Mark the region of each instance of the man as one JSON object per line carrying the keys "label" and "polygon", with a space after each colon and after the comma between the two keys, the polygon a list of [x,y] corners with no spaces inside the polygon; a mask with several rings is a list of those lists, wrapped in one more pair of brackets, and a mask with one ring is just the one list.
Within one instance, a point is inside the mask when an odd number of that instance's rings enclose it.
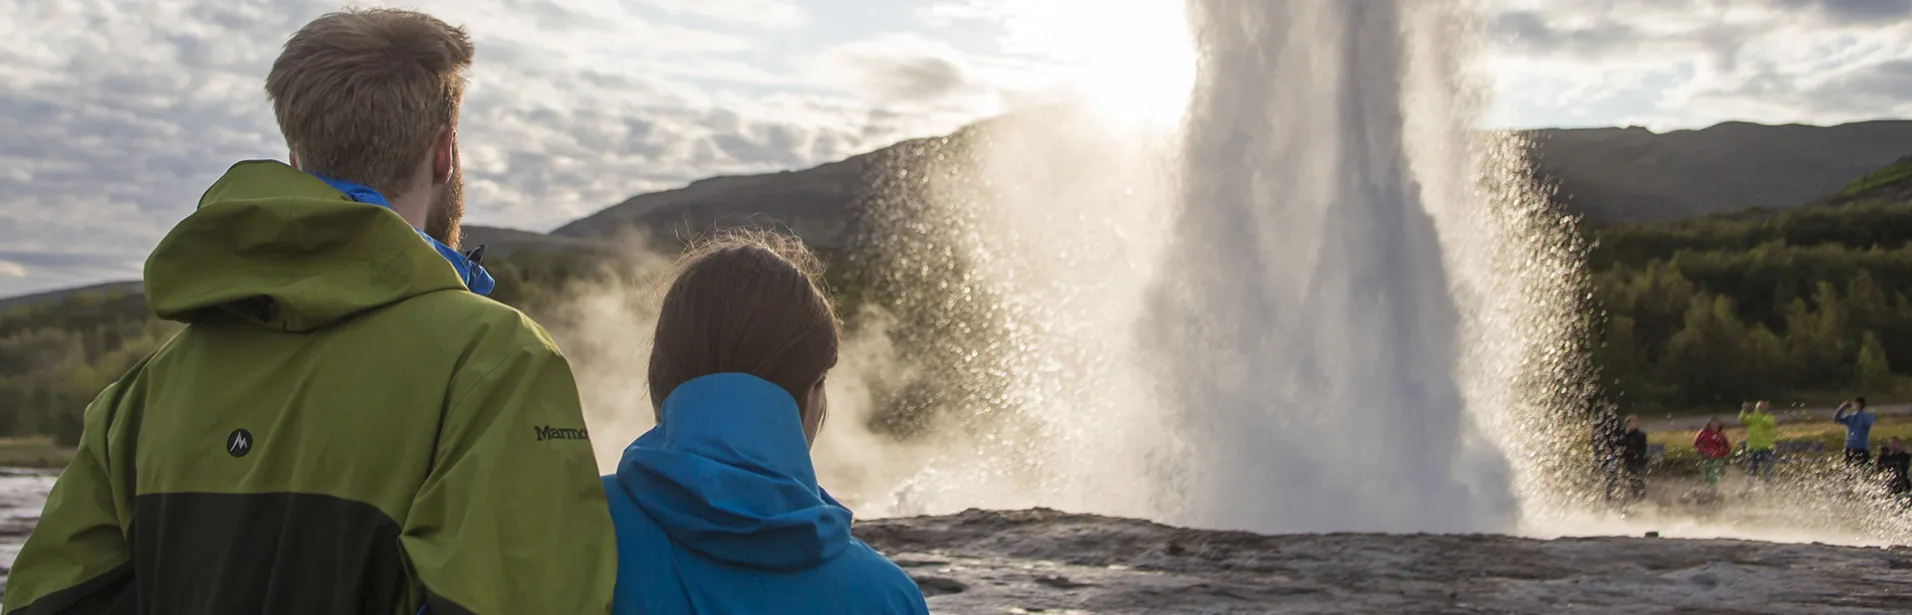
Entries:
{"label": "man", "polygon": [[1645,481],[1644,477],[1648,460],[1648,436],[1639,427],[1638,416],[1630,415],[1626,418],[1621,450],[1622,464],[1627,480],[1627,497],[1629,502],[1638,501],[1645,498]]}
{"label": "man", "polygon": [[[1849,466],[1862,468],[1870,463],[1871,459],[1869,452],[1869,431],[1876,420],[1876,415],[1866,411],[1865,397],[1856,397],[1850,401],[1841,404],[1835,412],[1833,420],[1846,426],[1847,432],[1845,440],[1845,460]],[[1854,411],[1850,414],[1845,413],[1849,409]]]}
{"label": "man", "polygon": [[1595,410],[1593,433],[1593,443],[1596,460],[1602,472],[1606,496],[1609,501],[1621,499],[1623,493],[1621,459],[1625,432],[1624,425],[1615,408],[1610,405],[1602,405]]}
{"label": "man", "polygon": [[325,15],[292,36],[265,83],[293,163],[254,161],[233,166],[154,250],[144,270],[148,303],[158,316],[190,325],[104,392],[86,409],[84,437],[12,570],[4,598],[9,613],[142,613],[406,614],[607,613],[615,571],[612,530],[570,369],[544,331],[517,312],[478,295],[490,286],[481,269],[456,251],[461,201],[454,126],[473,48],[465,31],[414,11],[370,10]]}
{"label": "man", "polygon": [[1756,477],[1770,479],[1774,460],[1776,421],[1769,411],[1769,403],[1763,400],[1742,408],[1738,419],[1747,428],[1746,445],[1748,453],[1748,472]]}

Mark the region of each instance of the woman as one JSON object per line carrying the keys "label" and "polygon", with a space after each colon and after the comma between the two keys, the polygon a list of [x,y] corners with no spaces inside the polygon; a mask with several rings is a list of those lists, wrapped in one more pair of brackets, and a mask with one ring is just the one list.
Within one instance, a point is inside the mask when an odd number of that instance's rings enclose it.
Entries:
{"label": "woman", "polygon": [[1695,449],[1700,454],[1705,481],[1709,490],[1716,490],[1720,471],[1730,451],[1730,444],[1723,434],[1721,420],[1712,417],[1695,439]]}
{"label": "woman", "polygon": [[826,414],[825,374],[837,361],[839,331],[834,311],[815,283],[815,258],[794,239],[737,235],[699,247],[684,258],[665,297],[657,323],[648,374],[657,426],[627,447],[614,475],[603,478],[615,525],[619,566],[613,611],[617,615],[648,613],[927,614],[927,606],[916,584],[895,565],[850,535],[851,513],[818,487],[809,452]]}

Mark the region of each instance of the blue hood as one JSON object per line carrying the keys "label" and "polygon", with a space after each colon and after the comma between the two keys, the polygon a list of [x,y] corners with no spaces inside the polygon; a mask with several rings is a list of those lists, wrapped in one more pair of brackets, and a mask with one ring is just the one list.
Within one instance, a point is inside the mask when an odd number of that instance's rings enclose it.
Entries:
{"label": "blue hood", "polygon": [[630,499],[679,546],[718,561],[771,570],[797,570],[816,566],[840,555],[851,542],[852,513],[819,489],[794,398],[774,383],[744,374],[716,374],[694,379],[677,387],[662,404],[659,424],[625,449],[614,479],[625,494],[643,494]]}
{"label": "blue hood", "polygon": [[[416,230],[417,234],[453,266],[470,291],[481,296],[489,294],[495,288],[495,281],[484,268],[467,256],[450,247],[445,245],[422,230]],[[379,192],[367,186],[349,181],[334,179],[314,174],[314,176],[343,193],[353,201],[381,206],[390,209],[392,205]]]}
{"label": "blue hood", "polygon": [[717,374],[691,380],[677,387],[662,403],[659,425],[628,446],[615,474],[602,478],[616,532],[618,568],[613,610],[616,615],[774,613],[781,615],[928,615],[927,605],[916,583],[899,568],[850,534],[852,514],[818,487],[794,399],[776,384],[745,374]]}

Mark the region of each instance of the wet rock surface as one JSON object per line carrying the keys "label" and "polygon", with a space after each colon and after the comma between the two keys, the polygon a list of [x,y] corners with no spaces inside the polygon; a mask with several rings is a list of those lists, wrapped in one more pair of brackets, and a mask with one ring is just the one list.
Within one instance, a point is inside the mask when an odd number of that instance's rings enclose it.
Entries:
{"label": "wet rock surface", "polygon": [[1912,613],[1912,550],[1741,541],[1603,537],[1538,540],[1502,536],[1337,534],[1266,536],[1246,533],[1179,529],[1136,520],[1036,511],[970,511],[951,516],[877,520],[858,524],[856,534],[918,579],[934,612],[954,614],[1045,613],[1682,613]]}
{"label": "wet rock surface", "polygon": [[[875,520],[857,524],[855,534],[890,557],[918,581],[934,612],[942,614],[1534,613],[1722,614],[1727,613],[1912,613],[1912,550],[1740,541],[1601,537],[1536,540],[1502,536],[1336,534],[1271,536],[1174,528],[1137,520],[1037,511],[971,511],[949,516]],[[0,576],[4,573],[36,519],[52,475],[0,475]]]}

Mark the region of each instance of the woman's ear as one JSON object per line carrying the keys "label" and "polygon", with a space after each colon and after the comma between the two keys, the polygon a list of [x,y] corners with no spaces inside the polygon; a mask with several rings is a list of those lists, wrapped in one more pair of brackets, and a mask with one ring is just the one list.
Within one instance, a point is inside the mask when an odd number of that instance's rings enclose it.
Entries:
{"label": "woman's ear", "polygon": [[828,378],[820,378],[806,393],[800,416],[805,437],[808,444],[813,445],[822,428],[827,411],[827,396],[825,392],[825,384]]}

